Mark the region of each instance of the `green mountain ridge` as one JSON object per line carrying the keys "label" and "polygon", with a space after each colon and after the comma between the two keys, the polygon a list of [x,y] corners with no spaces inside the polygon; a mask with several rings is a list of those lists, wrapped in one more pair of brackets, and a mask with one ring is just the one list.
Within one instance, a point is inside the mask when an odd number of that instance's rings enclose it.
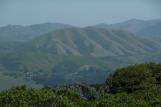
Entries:
{"label": "green mountain ridge", "polygon": [[137,32],[137,34],[142,35],[147,35],[149,37],[156,37],[161,38],[161,22],[158,23],[153,25],[140,30],[140,31]]}
{"label": "green mountain ridge", "polygon": [[34,38],[44,34],[50,32],[54,30],[57,30],[71,27],[71,25],[56,23],[46,23],[42,24],[37,24],[28,26],[14,25],[9,25],[4,27],[0,27],[0,41],[25,41],[30,40]]}
{"label": "green mountain ridge", "polygon": [[[48,29],[48,27],[36,27],[40,25],[36,25],[31,27],[38,35],[29,34],[31,33],[21,31],[18,26],[19,31],[17,33],[19,36],[17,37],[13,34],[14,39],[10,38],[6,40],[4,39],[0,39],[0,74],[2,78],[0,79],[4,81],[0,88],[6,88],[10,87],[4,83],[12,84],[9,86],[13,86],[17,84],[26,84],[30,86],[51,86],[69,84],[79,83],[84,82],[91,84],[103,83],[106,77],[105,76],[110,74],[114,70],[117,68],[122,67],[133,64],[145,63],[152,62],[160,62],[161,56],[161,43],[159,40],[144,38],[140,37],[135,34],[128,31],[116,29],[106,28],[87,27],[83,28],[67,26],[67,28],[63,28],[55,30]],[[23,39],[19,38],[20,34],[19,32],[23,32],[25,35],[29,35],[32,37],[24,40],[24,35],[21,35]],[[40,28],[42,32],[39,32],[35,29],[38,29]],[[0,35],[1,38],[4,35]]]}
{"label": "green mountain ridge", "polygon": [[43,52],[51,53],[61,55],[70,55],[89,56],[109,56],[128,55],[141,54],[145,54],[149,52],[157,51],[161,49],[160,47],[161,45],[159,42],[157,42],[147,39],[143,39],[136,36],[132,33],[125,31],[121,30],[103,29],[99,29],[91,27],[86,27],[88,28],[70,28],[62,30],[55,31],[42,36],[35,39],[29,43],[34,46],[39,50]]}
{"label": "green mountain ridge", "polygon": [[107,24],[98,24],[93,27],[101,28],[105,28],[120,29],[135,33],[136,35],[144,37],[150,37],[152,38],[157,37],[161,37],[161,35],[160,31],[161,31],[160,27],[159,27],[161,23],[161,19],[147,20],[140,20],[136,19],[133,19],[119,23],[109,25]]}

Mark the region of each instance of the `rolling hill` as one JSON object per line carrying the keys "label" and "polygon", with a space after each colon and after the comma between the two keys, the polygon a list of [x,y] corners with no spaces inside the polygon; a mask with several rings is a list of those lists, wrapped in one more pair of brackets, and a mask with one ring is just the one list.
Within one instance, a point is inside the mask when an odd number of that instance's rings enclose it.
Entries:
{"label": "rolling hill", "polygon": [[37,50],[44,52],[51,53],[57,55],[68,55],[89,56],[111,56],[130,55],[134,55],[145,54],[151,52],[156,52],[161,50],[161,44],[158,42],[147,39],[144,39],[136,36],[132,33],[126,31],[120,30],[105,29],[99,28],[87,27],[85,28],[71,28],[55,31],[34,39],[28,44],[32,44]]}
{"label": "rolling hill", "polygon": [[[36,25],[24,27],[20,29],[21,27],[16,27],[16,31],[14,27],[11,26],[7,28],[3,27],[1,29],[8,36],[0,35],[0,75],[2,83],[1,82],[0,88],[5,88],[19,84],[23,84],[39,86],[43,85],[48,86],[68,84],[83,82],[91,84],[103,83],[107,75],[113,70],[117,68],[131,64],[141,63],[156,62],[161,62],[161,45],[160,41],[141,37],[133,33],[130,33],[129,31],[111,28],[105,28],[87,27],[83,28],[67,26],[67,28],[60,26],[56,31],[53,26],[49,27],[49,24],[45,25]],[[2,29],[6,28],[6,31]],[[31,27],[33,32],[31,33]],[[30,29],[26,31],[29,27]],[[14,35],[10,35],[10,33]]]}
{"label": "rolling hill", "polygon": [[45,23],[43,24],[37,24],[28,26],[14,25],[9,25],[4,27],[0,27],[0,41],[25,41],[30,40],[36,37],[52,31],[62,29],[71,27],[71,25],[64,24],[58,23]]}
{"label": "rolling hill", "polygon": [[145,35],[149,37],[161,38],[161,22],[160,22],[156,24],[148,27],[145,27],[145,28],[138,31],[137,34],[141,35]]}
{"label": "rolling hill", "polygon": [[132,19],[124,22],[108,25],[109,24],[98,24],[94,27],[101,28],[109,28],[116,29],[120,29],[135,33],[136,35],[144,37],[152,37],[150,38],[157,37],[161,37],[161,26],[160,28],[161,24],[161,19],[147,20],[140,20],[136,19]]}

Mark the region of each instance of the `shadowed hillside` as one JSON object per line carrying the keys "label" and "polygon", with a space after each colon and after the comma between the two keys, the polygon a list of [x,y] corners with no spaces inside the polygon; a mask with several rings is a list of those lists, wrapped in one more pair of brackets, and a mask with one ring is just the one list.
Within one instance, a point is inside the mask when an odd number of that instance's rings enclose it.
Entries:
{"label": "shadowed hillside", "polygon": [[131,55],[144,54],[150,52],[156,51],[156,52],[160,50],[161,44],[147,39],[143,39],[138,37],[131,33],[124,31],[120,30],[104,29],[99,29],[88,27],[86,28],[72,28],[61,30],[55,31],[42,36],[35,39],[31,42],[32,45],[36,47],[36,49],[41,50],[39,51],[46,52],[61,55],[67,55],[96,56],[110,56],[127,55]]}

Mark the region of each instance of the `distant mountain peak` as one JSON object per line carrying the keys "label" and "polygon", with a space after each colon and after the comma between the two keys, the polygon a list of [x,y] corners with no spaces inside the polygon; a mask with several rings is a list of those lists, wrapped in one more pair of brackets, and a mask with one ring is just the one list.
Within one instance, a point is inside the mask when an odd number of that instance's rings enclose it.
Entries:
{"label": "distant mountain peak", "polygon": [[70,25],[59,23],[44,23],[42,24],[37,24],[25,26],[19,25],[10,25],[2,27],[0,27],[0,40],[7,41],[25,41],[30,40],[36,37],[40,36],[49,32],[55,31],[56,30],[68,28],[73,27]]}

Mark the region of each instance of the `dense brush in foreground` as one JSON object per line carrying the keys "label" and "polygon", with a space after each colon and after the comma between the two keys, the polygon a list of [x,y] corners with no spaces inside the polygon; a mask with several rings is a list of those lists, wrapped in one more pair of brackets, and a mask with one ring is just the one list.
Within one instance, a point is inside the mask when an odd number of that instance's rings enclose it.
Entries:
{"label": "dense brush in foreground", "polygon": [[31,89],[24,87],[26,86],[21,86],[6,90],[1,91],[0,94],[0,107],[161,107],[161,84],[160,86],[161,80],[161,64],[156,64],[150,63],[152,64],[147,64],[135,65],[124,68],[119,69],[115,71],[115,73],[109,76],[104,84],[98,85],[89,86],[84,84],[75,85],[60,87],[53,88]]}

